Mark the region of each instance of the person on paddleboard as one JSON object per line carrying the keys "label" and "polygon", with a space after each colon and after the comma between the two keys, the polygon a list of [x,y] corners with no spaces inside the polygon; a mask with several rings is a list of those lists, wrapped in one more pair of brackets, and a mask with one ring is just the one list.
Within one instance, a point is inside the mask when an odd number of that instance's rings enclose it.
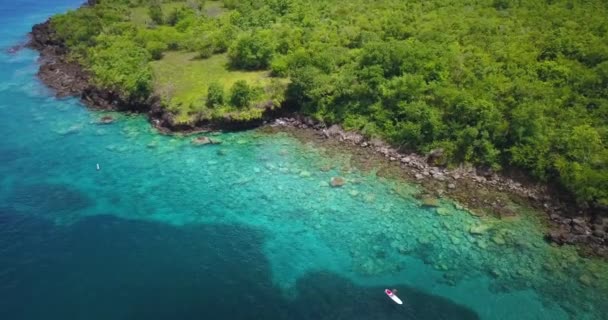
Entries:
{"label": "person on paddleboard", "polygon": [[392,300],[396,303],[400,305],[404,303],[403,302],[397,295],[396,297],[397,290],[395,289],[385,289],[385,294]]}

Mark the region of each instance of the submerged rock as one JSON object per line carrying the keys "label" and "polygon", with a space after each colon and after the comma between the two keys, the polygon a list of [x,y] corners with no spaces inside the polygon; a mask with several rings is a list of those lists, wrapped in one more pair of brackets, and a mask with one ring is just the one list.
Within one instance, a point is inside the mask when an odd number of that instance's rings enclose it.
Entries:
{"label": "submerged rock", "polygon": [[75,134],[79,132],[81,128],[81,126],[79,125],[74,125],[66,129],[62,129],[58,131],[58,134],[66,136],[67,135]]}
{"label": "submerged rock", "polygon": [[344,178],[340,177],[333,177],[330,183],[332,187],[342,187],[346,182]]}
{"label": "submerged rock", "polygon": [[437,207],[439,206],[439,202],[437,198],[432,197],[428,196],[426,196],[422,198],[422,206],[427,207]]}
{"label": "submerged rock", "polygon": [[444,208],[437,208],[436,210],[437,214],[444,216],[448,216],[452,214],[451,213],[448,209]]}
{"label": "submerged rock", "polygon": [[502,274],[500,270],[496,269],[492,269],[491,271],[490,269],[490,273],[493,277],[497,278],[502,276]]}
{"label": "submerged rock", "polygon": [[204,136],[201,136],[197,137],[192,140],[192,144],[197,145],[202,145],[217,144],[221,144],[221,141]]}
{"label": "submerged rock", "polygon": [[324,172],[328,172],[328,171],[332,170],[332,166],[330,165],[325,165],[321,167],[320,170],[320,171]]}
{"label": "submerged rock", "polygon": [[482,249],[486,249],[488,245],[486,241],[481,240],[477,242],[477,246]]}
{"label": "submerged rock", "polygon": [[486,225],[474,225],[476,226],[471,226],[469,229],[469,233],[473,235],[482,235],[486,233],[490,228],[490,226]]}
{"label": "submerged rock", "polygon": [[591,277],[588,275],[584,274],[579,277],[579,281],[583,284],[587,286],[589,286],[591,285],[593,281]]}
{"label": "submerged rock", "polygon": [[503,245],[507,243],[506,242],[505,240],[502,236],[496,235],[492,237],[492,241],[497,244],[499,245]]}
{"label": "submerged rock", "polygon": [[98,122],[98,124],[110,124],[114,122],[114,118],[111,116],[108,115],[101,117]]}
{"label": "submerged rock", "polygon": [[192,140],[192,144],[199,145],[205,145],[212,144],[212,143],[211,139],[205,136],[199,136],[201,137],[197,137]]}
{"label": "submerged rock", "polygon": [[368,203],[373,203],[375,200],[375,195],[373,194],[366,194],[364,197],[364,201]]}
{"label": "submerged rock", "polygon": [[299,175],[300,177],[305,178],[310,177],[311,175],[311,173],[307,171],[304,170],[300,172]]}

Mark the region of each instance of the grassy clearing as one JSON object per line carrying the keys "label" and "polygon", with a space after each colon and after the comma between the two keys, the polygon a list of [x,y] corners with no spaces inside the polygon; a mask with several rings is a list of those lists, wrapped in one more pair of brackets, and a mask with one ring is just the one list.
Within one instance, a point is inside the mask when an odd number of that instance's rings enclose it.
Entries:
{"label": "grassy clearing", "polygon": [[205,4],[205,9],[207,16],[212,17],[217,17],[219,16],[226,11],[225,7],[224,9],[221,2],[219,1],[207,1]]}
{"label": "grassy clearing", "polygon": [[[205,108],[205,101],[209,84],[216,81],[224,86],[225,97],[228,97],[231,86],[238,80],[245,80],[251,86],[266,88],[273,83],[273,78],[270,79],[268,71],[236,71],[228,69],[228,59],[226,55],[216,55],[206,59],[198,59],[196,53],[186,52],[168,52],[162,59],[151,63],[154,72],[155,82],[154,86],[156,93],[160,95],[169,109],[177,115],[177,121],[186,123],[193,121],[195,117],[211,118],[232,112],[228,106],[212,110]],[[260,112],[254,108],[249,108],[230,115],[234,118],[247,118],[261,116]],[[266,91],[259,101],[272,99],[271,94]],[[285,80],[274,80],[274,82],[279,81],[284,84]]]}
{"label": "grassy clearing", "polygon": [[[148,6],[142,6],[140,7],[136,7],[131,10],[130,20],[134,23],[139,26],[147,26],[150,24],[151,20],[148,13]],[[213,17],[217,17],[226,11],[223,7],[221,1],[207,1],[205,4],[205,9],[204,11],[207,16]],[[183,7],[187,5],[187,3],[183,1],[176,1],[174,2],[167,2],[161,4],[162,10],[165,17],[172,11],[179,8]]]}
{"label": "grassy clearing", "polygon": [[171,105],[181,104],[186,105],[202,106],[206,97],[208,85],[214,81],[216,81],[223,85],[227,94],[230,87],[238,80],[245,80],[251,85],[264,86],[270,83],[270,79],[267,71],[237,71],[229,70],[228,65],[228,60],[226,55],[215,55],[207,59],[200,59],[196,58],[197,54],[189,52],[168,52],[161,60],[152,62],[155,78],[155,91],[170,102]]}
{"label": "grassy clearing", "polygon": [[[148,13],[149,10],[147,6],[143,6],[141,7],[136,7],[132,9],[130,19],[134,24],[141,26],[147,26],[152,22]],[[162,10],[165,17],[173,10],[184,6],[187,4],[184,2],[168,2],[161,4]]]}

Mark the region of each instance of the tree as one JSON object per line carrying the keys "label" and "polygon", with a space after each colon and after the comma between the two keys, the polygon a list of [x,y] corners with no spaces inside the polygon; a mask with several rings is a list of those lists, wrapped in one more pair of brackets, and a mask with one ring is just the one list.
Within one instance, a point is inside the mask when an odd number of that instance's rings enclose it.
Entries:
{"label": "tree", "polygon": [[224,88],[220,83],[213,81],[208,87],[207,97],[206,102],[206,106],[210,108],[217,107],[223,105],[224,101]]}
{"label": "tree", "polygon": [[243,108],[249,106],[250,102],[251,102],[253,93],[252,90],[245,80],[237,80],[233,85],[231,89],[230,97],[230,101],[232,105],[238,108]]}
{"label": "tree", "polygon": [[199,58],[205,59],[211,57],[215,51],[214,39],[209,35],[208,34],[204,34],[199,38],[195,41],[196,50],[199,54]]}
{"label": "tree", "polygon": [[154,23],[158,25],[162,25],[164,20],[162,8],[159,2],[155,1],[148,7],[148,13],[151,19]]}
{"label": "tree", "polygon": [[152,71],[148,63],[150,59],[150,55],[147,50],[134,44],[133,42],[126,38],[114,36],[110,36],[105,39],[100,39],[101,42],[110,44],[106,47],[90,49],[90,54],[91,71],[93,72],[95,81],[99,86],[117,91],[124,97],[128,99],[142,101],[148,98],[152,90]]}
{"label": "tree", "polygon": [[256,32],[254,33],[248,33],[240,36],[230,48],[228,53],[231,64],[235,67],[250,70],[264,69],[268,67],[273,56],[274,50],[274,46],[269,33]]}

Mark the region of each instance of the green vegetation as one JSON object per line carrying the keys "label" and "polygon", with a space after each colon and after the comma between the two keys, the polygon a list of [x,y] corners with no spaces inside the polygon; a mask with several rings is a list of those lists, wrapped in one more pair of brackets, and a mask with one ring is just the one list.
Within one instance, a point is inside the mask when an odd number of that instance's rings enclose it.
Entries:
{"label": "green vegetation", "polygon": [[213,82],[209,84],[207,93],[206,106],[210,108],[221,106],[224,104],[224,89],[222,85],[217,82]]}
{"label": "green vegetation", "polygon": [[[263,93],[250,100],[250,104],[254,109],[256,104],[262,104],[267,101],[274,101],[273,105],[279,105],[283,95],[280,88],[275,92],[269,90],[276,86],[280,86],[285,80],[269,78],[267,71],[234,71],[229,69],[229,61],[226,54],[215,55],[207,59],[199,59],[196,53],[176,52],[167,52],[161,60],[150,63],[155,76],[154,87],[158,95],[165,101],[165,105],[176,114],[179,123],[188,123],[193,120],[212,116],[208,101],[208,89],[214,85],[217,95],[218,86],[222,88],[222,101],[229,107],[234,105],[229,104],[229,90],[239,80],[244,81],[250,86],[259,88]],[[218,109],[217,99],[212,104],[216,107],[214,111],[216,116],[220,117],[218,113],[226,109]],[[232,112],[237,110],[234,108],[228,108]],[[240,108],[240,112],[247,111]]]}
{"label": "green vegetation", "polygon": [[[99,85],[115,88],[132,99],[139,99],[152,92],[162,95],[167,107],[184,122],[228,116],[235,120],[260,116],[266,101],[276,106],[284,99],[311,116],[374,136],[381,137],[403,148],[423,152],[441,148],[445,165],[468,162],[497,169],[509,164],[524,168],[540,179],[559,182],[582,203],[608,204],[608,49],[608,4],[601,0],[535,0],[525,1],[479,0],[454,1],[446,0],[407,1],[397,0],[250,0],[198,1],[101,0],[99,5],[74,11],[52,18],[58,37],[67,44],[73,57],[92,70]],[[280,87],[289,83],[286,93]],[[213,83],[210,96],[206,90]]]}

